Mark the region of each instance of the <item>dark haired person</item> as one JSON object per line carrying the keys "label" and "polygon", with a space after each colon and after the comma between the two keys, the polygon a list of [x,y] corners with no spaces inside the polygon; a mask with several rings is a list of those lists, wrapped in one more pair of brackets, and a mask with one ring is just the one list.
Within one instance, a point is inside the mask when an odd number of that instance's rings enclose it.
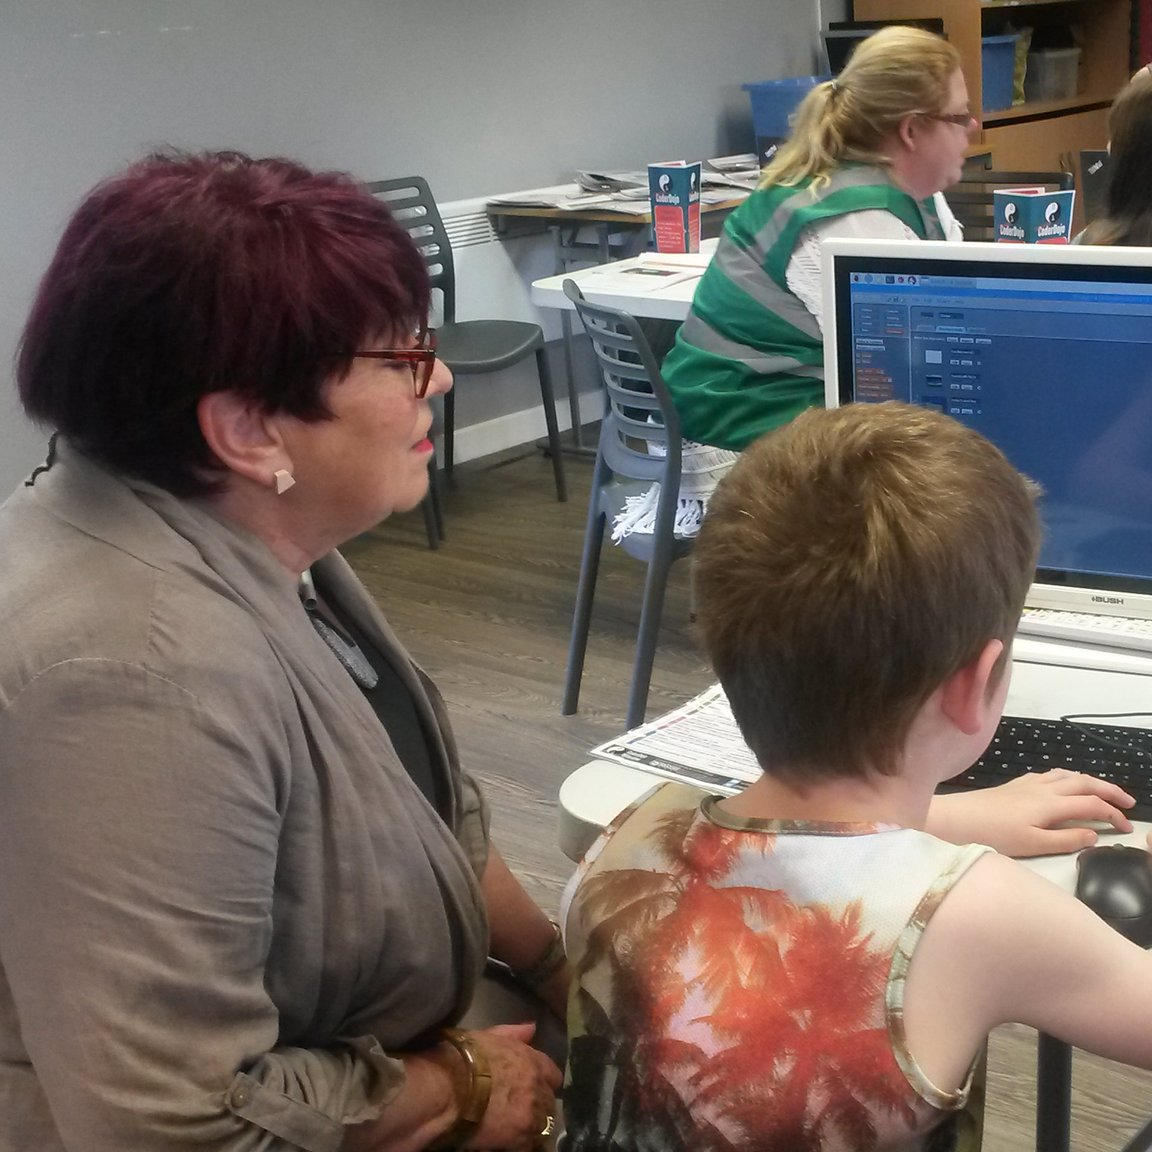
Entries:
{"label": "dark haired person", "polygon": [[1076,242],[1086,244],[1140,246],[1152,246],[1152,77],[1152,66],[1145,66],[1136,72],[1128,84],[1115,98],[1109,114],[1109,153],[1102,214],[1082,232]]}
{"label": "dark haired person", "polygon": [[555,932],[489,845],[484,800],[460,767],[442,703],[335,548],[423,498],[430,452],[428,398],[452,385],[425,334],[429,289],[422,257],[386,208],[345,176],[226,153],[154,156],[96,187],[72,218],[40,287],[20,345],[17,379],[26,412],[57,431],[48,461],[0,509],[0,1145],[11,1150],[414,1150],[437,1145],[529,1150],[548,1127],[558,1068],[530,1045],[531,1024],[448,1032],[470,1006],[489,952],[519,972],[560,1012],[568,981]]}

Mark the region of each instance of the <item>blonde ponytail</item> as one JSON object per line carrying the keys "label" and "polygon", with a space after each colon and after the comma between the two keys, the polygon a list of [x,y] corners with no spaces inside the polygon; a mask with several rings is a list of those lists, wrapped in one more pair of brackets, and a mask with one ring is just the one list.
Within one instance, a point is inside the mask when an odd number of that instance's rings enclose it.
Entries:
{"label": "blonde ponytail", "polygon": [[885,165],[889,162],[880,149],[905,116],[918,112],[942,112],[947,99],[950,79],[960,67],[960,57],[955,48],[942,38],[920,29],[895,26],[880,30],[862,42],[838,77],[815,87],[805,97],[795,113],[791,134],[763,174],[761,186],[778,185],[793,186],[810,179],[816,188],[826,183],[835,169],[845,163]]}

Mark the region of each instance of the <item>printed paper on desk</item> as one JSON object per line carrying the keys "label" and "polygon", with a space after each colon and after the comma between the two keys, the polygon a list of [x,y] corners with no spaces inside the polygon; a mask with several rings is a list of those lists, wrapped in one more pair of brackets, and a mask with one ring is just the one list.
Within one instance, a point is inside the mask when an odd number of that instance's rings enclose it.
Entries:
{"label": "printed paper on desk", "polygon": [[687,280],[698,280],[703,274],[708,262],[693,264],[662,264],[658,258],[646,259],[642,257],[634,263],[626,263],[621,267],[609,263],[581,275],[581,287],[589,291],[625,291],[629,293],[645,293],[671,287]]}
{"label": "printed paper on desk", "polygon": [[714,170],[724,172],[749,171],[758,171],[758,160],[755,153],[744,153],[714,158],[704,161],[705,166]]}
{"label": "printed paper on desk", "polygon": [[751,153],[717,158],[703,161],[701,182],[704,187],[711,185],[727,186],[750,192],[758,186],[760,179],[760,170],[756,155]]}
{"label": "printed paper on desk", "polygon": [[718,683],[679,708],[592,750],[591,756],[724,794],[736,793],[760,777],[762,772],[739,732],[722,689]]}
{"label": "printed paper on desk", "polygon": [[647,217],[650,211],[647,196],[642,199],[637,199],[619,194],[597,194],[584,196],[556,205],[563,210],[577,211],[587,209],[600,213],[608,212],[632,216]]}
{"label": "printed paper on desk", "polygon": [[576,183],[541,189],[506,194],[489,198],[486,203],[490,208],[508,207],[531,208],[558,208],[585,194]]}
{"label": "printed paper on desk", "polygon": [[699,279],[707,265],[707,259],[701,260],[699,254],[691,254],[681,258],[692,263],[674,263],[671,256],[640,257],[637,261],[606,265],[586,272],[581,277],[581,285],[588,291],[643,293],[656,291],[687,280]]}
{"label": "printed paper on desk", "polygon": [[621,173],[603,173],[587,171],[576,171],[577,184],[586,191],[612,193],[634,189],[638,189],[643,193],[647,186],[645,174],[641,172]]}

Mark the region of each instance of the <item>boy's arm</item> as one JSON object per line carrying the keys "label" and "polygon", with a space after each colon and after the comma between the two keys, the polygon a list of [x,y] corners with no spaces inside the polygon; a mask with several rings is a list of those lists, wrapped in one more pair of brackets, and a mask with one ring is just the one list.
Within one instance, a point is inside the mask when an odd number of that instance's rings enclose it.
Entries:
{"label": "boy's arm", "polygon": [[1152,1069],[1152,955],[1129,942],[1069,893],[1007,858],[990,854],[977,861],[937,909],[912,960],[905,997],[909,1049],[929,1067],[951,1069],[946,1050],[961,1048],[970,1059],[992,1027],[1008,1022],[1024,1023],[1099,1055]]}
{"label": "boy's arm", "polygon": [[1023,857],[1074,852],[1095,844],[1097,832],[1085,827],[1058,827],[1066,822],[1081,821],[1110,822],[1119,832],[1131,832],[1131,825],[1122,810],[1131,807],[1135,799],[1114,784],[1062,768],[1042,773],[1030,773],[1001,786],[932,797],[925,830],[951,843],[984,843],[1007,855]]}

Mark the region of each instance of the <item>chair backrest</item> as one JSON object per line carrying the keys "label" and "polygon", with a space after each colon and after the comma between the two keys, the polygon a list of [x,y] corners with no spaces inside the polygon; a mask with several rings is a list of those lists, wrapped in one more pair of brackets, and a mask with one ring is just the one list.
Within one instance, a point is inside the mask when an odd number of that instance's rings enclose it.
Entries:
{"label": "chair backrest", "polygon": [[451,245],[428,184],[422,177],[413,176],[366,183],[364,189],[386,202],[395,217],[409,232],[425,259],[432,288],[441,292],[443,324],[453,323],[455,317],[454,266]]}
{"label": "chair backrest", "polygon": [[965,240],[995,241],[994,214],[994,191],[998,189],[1021,187],[1039,187],[1049,191],[1071,189],[1074,185],[1073,173],[1061,171],[1016,171],[977,170],[965,172],[960,182],[944,191],[944,197],[956,218],[964,227]]}
{"label": "chair backrest", "polygon": [[599,455],[610,470],[624,479],[659,480],[674,501],[677,495],[681,462],[681,436],[679,419],[649,344],[636,319],[623,311],[587,301],[573,279],[564,281],[564,292],[572,302],[590,339],[605,388],[605,408],[599,443]]}

